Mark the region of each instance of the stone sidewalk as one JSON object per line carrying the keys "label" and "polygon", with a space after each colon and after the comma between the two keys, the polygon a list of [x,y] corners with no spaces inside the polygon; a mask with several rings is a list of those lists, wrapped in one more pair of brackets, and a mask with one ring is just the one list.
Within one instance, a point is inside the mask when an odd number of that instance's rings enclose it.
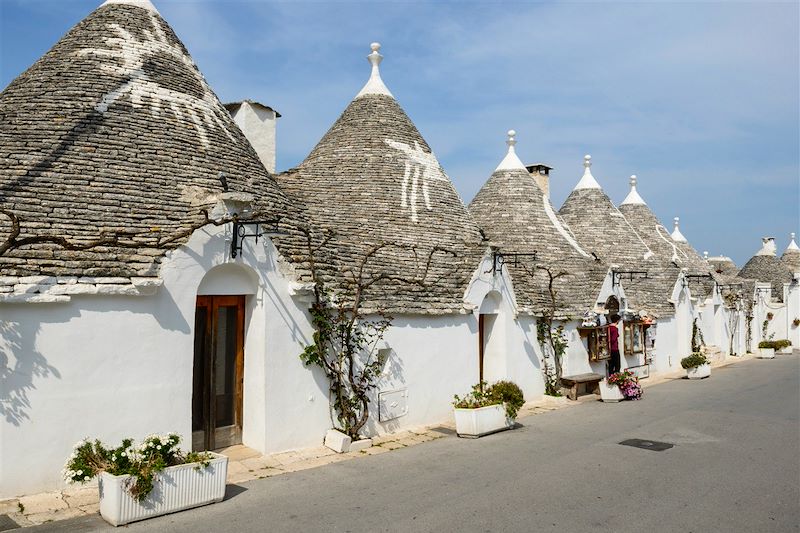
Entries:
{"label": "stone sidewalk", "polygon": [[[265,455],[244,446],[236,446],[220,451],[229,458],[227,483],[233,485],[249,481],[313,468],[370,455],[376,455],[438,439],[455,436],[454,424],[448,423],[374,437],[372,447],[358,452],[338,454],[328,448],[322,447]],[[96,481],[87,485],[0,501],[0,531],[97,513],[100,508]],[[584,395],[574,402],[562,397],[547,397],[527,403],[520,409],[519,418],[540,414],[597,400],[596,395]],[[682,370],[669,373],[656,375],[641,381],[644,388],[684,377],[686,373]],[[729,357],[711,364],[713,369],[753,358],[749,355],[744,357]]]}

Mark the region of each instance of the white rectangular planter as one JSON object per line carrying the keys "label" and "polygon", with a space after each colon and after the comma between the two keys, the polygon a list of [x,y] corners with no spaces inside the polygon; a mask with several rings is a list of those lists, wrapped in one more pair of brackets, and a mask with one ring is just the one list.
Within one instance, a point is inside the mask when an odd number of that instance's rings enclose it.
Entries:
{"label": "white rectangular planter", "polygon": [[709,377],[711,373],[711,369],[710,364],[706,363],[698,366],[686,369],[687,377],[690,379],[700,379],[704,378]]}
{"label": "white rectangular planter", "polygon": [[601,399],[604,402],[618,402],[624,400],[624,397],[618,385],[612,385],[608,384],[607,379],[604,379],[599,382],[599,387]]}
{"label": "white rectangular planter", "polygon": [[759,358],[766,359],[770,359],[775,357],[775,350],[772,348],[758,348],[758,353],[757,357]]}
{"label": "white rectangular planter", "polygon": [[513,426],[514,421],[506,417],[505,407],[502,405],[494,405],[475,409],[468,409],[454,408],[454,413],[456,424],[456,430],[458,435],[464,437],[478,437],[507,429]]}
{"label": "white rectangular planter", "polygon": [[126,484],[131,477],[127,475],[117,476],[102,472],[99,479],[100,514],[106,521],[115,526],[221,501],[225,493],[228,458],[215,453],[209,452],[213,457],[207,467],[202,467],[198,462],[168,467],[156,475],[152,492],[141,502],[136,501],[126,489]]}

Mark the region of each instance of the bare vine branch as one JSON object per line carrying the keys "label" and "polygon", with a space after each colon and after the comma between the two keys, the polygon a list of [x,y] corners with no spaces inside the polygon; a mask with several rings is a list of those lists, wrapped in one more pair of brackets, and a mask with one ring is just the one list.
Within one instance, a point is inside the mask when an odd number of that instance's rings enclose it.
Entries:
{"label": "bare vine branch", "polygon": [[189,236],[197,230],[209,225],[222,226],[238,219],[237,215],[226,216],[219,219],[211,219],[207,209],[203,209],[198,212],[203,215],[203,219],[188,226],[168,236],[154,236],[158,231],[144,231],[136,232],[123,230],[111,232],[101,231],[99,237],[88,241],[75,241],[62,236],[50,235],[37,235],[20,238],[22,226],[22,221],[14,212],[4,209],[0,209],[0,214],[8,218],[12,224],[8,235],[0,244],[0,257],[13,250],[37,244],[52,244],[69,251],[85,251],[100,247],[109,247],[135,249],[147,248],[156,249],[164,249]]}
{"label": "bare vine branch", "polygon": [[549,304],[540,323],[542,325],[537,324],[537,337],[544,351],[546,342],[553,356],[553,373],[546,361],[543,365],[545,384],[547,394],[560,395],[560,385],[563,359],[567,346],[567,341],[563,331],[563,325],[553,328],[558,307],[558,292],[554,284],[558,279],[571,275],[568,271],[555,269],[549,266],[536,264],[533,270],[522,264],[522,267],[528,276],[533,278],[539,270],[547,275]]}
{"label": "bare vine branch", "polygon": [[[458,257],[455,253],[440,247],[434,247],[429,251],[423,267],[417,246],[382,241],[371,245],[361,252],[354,265],[341,269],[338,284],[331,288],[325,285],[317,255],[336,235],[328,233],[317,246],[310,229],[302,229],[306,237],[307,258],[314,287],[314,302],[310,310],[314,330],[313,343],[307,346],[300,357],[305,364],[319,366],[324,372],[329,382],[331,417],[337,427],[354,439],[359,439],[359,433],[368,421],[370,410],[370,391],[375,389],[385,361],[377,347],[393,318],[381,310],[367,314],[363,307],[366,292],[377,284],[385,282],[402,284],[408,287],[428,287],[432,283],[430,276],[437,253]],[[399,274],[373,267],[380,258],[380,254],[389,250],[396,250],[410,255],[415,266],[410,275]]]}

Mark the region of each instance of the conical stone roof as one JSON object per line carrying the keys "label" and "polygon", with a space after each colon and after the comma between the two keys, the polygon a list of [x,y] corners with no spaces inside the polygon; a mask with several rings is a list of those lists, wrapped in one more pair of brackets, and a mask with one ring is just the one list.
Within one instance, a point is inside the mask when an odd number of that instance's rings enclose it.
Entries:
{"label": "conical stone roof", "polygon": [[544,193],[514,153],[515,135],[512,129],[509,133],[509,153],[470,203],[469,210],[490,240],[490,244],[497,247],[501,253],[536,253],[536,259],[520,259],[521,265],[514,267],[509,259],[507,267],[512,273],[517,301],[523,311],[540,315],[552,306],[548,289],[549,275],[538,267],[548,267],[554,275],[563,271],[570,275],[556,279],[555,288],[557,293],[556,314],[576,316],[595,307],[595,300],[608,269],[595,262],[580,246],[569,228],[553,207],[548,196]]}
{"label": "conical stone roof", "polygon": [[369,262],[372,274],[386,274],[390,277],[417,278],[426,270],[427,258],[431,257],[425,284],[414,285],[386,280],[370,288],[364,308],[385,310],[396,313],[445,313],[464,312],[464,293],[485,247],[478,227],[469,215],[455,188],[418,130],[380,79],[376,68],[380,59],[377,42],[369,58],[373,64],[373,74],[365,87],[349,105],[309,155],[298,167],[278,176],[281,186],[293,197],[304,203],[315,235],[332,235],[324,248],[330,260],[329,280],[341,287],[347,271],[356,267],[370,249],[387,243]]}
{"label": "conical stone roof", "polygon": [[739,278],[748,279],[771,284],[772,290],[772,296],[779,301],[783,302],[783,287],[784,283],[790,283],[793,277],[789,269],[775,254],[774,239],[764,237],[762,249],[745,264],[738,274]]}
{"label": "conical stone roof", "polygon": [[631,176],[631,191],[623,203],[619,206],[619,210],[634,229],[642,240],[653,253],[666,279],[673,282],[667,290],[671,290],[680,273],[681,269],[687,269],[687,275],[710,275],[712,279],[690,278],[692,294],[708,297],[713,290],[715,273],[711,267],[685,239],[681,241],[675,241],[668,230],[661,223],[637,191],[636,186],[637,180],[636,176]]}
{"label": "conical stone roof", "polygon": [[559,212],[574,233],[583,249],[594,254],[606,266],[617,265],[623,270],[647,271],[647,278],[638,277],[622,282],[628,299],[628,306],[637,311],[643,310],[655,316],[666,316],[674,313],[674,307],[669,303],[674,281],[652,251],[619,209],[615,207],[591,173],[591,157],[586,155],[584,165],[584,175],[565,201]]}
{"label": "conical stone roof", "polygon": [[734,277],[738,274],[739,270],[734,261],[730,257],[724,256],[716,256],[714,257],[709,257],[708,261],[713,270],[717,273],[726,276],[732,276]]}
{"label": "conical stone roof", "polygon": [[789,244],[781,257],[782,262],[786,265],[790,272],[796,273],[800,272],[800,249],[795,240],[795,234],[791,232],[790,239],[790,244]]}
{"label": "conical stone roof", "polygon": [[[224,172],[230,191],[248,192],[257,198],[254,210],[266,216],[283,214],[288,201],[207,83],[173,31],[147,0],[117,0],[104,4],[71,29],[53,48],[0,93],[0,208],[13,213],[21,220],[21,238],[37,235],[59,236],[78,244],[95,240],[102,234],[126,233],[119,241],[127,246],[68,251],[47,243],[14,250],[0,257],[0,270],[4,276],[100,276],[123,277],[155,276],[165,250],[137,244],[169,239],[204,219],[199,210],[213,206],[223,189],[218,176]],[[0,240],[9,234],[9,222],[1,216]],[[177,247],[188,239],[188,233],[164,247]]]}

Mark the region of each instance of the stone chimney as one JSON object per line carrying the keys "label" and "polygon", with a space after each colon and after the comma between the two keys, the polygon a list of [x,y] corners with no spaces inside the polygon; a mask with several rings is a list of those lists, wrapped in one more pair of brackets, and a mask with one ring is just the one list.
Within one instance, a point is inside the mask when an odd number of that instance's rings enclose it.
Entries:
{"label": "stone chimney", "polygon": [[276,126],[277,120],[281,115],[271,107],[249,100],[225,104],[225,108],[229,111],[234,121],[239,127],[255,150],[262,163],[271,174],[276,172]]}
{"label": "stone chimney", "polygon": [[536,164],[526,165],[526,169],[537,184],[541,188],[545,195],[549,196],[549,173],[554,168],[542,163],[534,163]]}
{"label": "stone chimney", "polygon": [[762,237],[762,248],[758,251],[756,255],[763,256],[776,256],[776,246],[774,237]]}

